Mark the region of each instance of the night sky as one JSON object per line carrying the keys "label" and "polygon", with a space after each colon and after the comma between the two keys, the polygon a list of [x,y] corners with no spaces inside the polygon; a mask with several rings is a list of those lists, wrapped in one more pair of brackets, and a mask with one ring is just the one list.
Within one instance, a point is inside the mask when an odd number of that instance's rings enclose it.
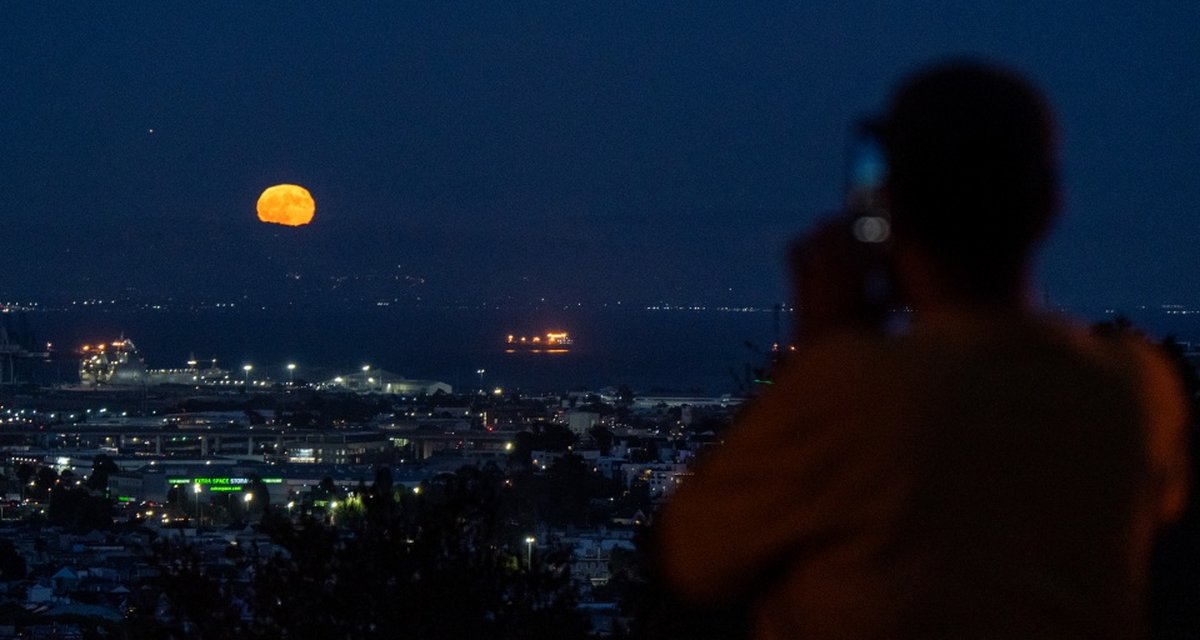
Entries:
{"label": "night sky", "polygon": [[[336,277],[376,277],[401,294],[433,302],[484,301],[772,303],[785,293],[779,250],[788,237],[838,203],[847,127],[857,116],[878,111],[897,80],[923,63],[952,54],[980,54],[1018,67],[1044,86],[1062,117],[1066,212],[1042,259],[1041,280],[1055,301],[1077,307],[1166,302],[1200,303],[1200,2],[832,2],[766,3],[228,3],[202,8],[186,3],[7,3],[0,21],[0,178],[0,299],[84,295],[221,296],[278,294],[285,272],[299,272],[313,296]],[[294,231],[257,223],[253,205],[262,189],[280,181],[305,185],[317,201],[317,220]]]}

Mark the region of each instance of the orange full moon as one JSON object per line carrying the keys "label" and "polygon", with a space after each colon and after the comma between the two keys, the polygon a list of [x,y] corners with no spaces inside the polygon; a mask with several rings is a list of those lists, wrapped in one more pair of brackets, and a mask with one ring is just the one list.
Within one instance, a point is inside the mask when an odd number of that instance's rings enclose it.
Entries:
{"label": "orange full moon", "polygon": [[300,226],[308,224],[313,218],[315,211],[315,201],[309,192],[301,186],[289,184],[279,184],[268,188],[262,193],[257,202],[257,214],[260,222],[278,224],[288,226]]}

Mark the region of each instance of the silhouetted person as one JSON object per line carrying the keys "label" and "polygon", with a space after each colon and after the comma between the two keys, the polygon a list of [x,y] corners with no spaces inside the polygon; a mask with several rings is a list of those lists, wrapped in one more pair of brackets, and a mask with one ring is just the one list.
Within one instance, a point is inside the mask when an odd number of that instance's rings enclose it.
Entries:
{"label": "silhouetted person", "polygon": [[[891,216],[892,240],[882,253],[857,246],[841,216],[811,234],[796,255],[803,346],[728,434],[723,445],[689,478],[661,515],[662,568],[680,595],[696,603],[748,602],[757,638],[1137,638],[1144,635],[1147,558],[1155,531],[1177,515],[1185,496],[1184,401],[1176,374],[1160,354],[1130,337],[1101,338],[1030,308],[1027,277],[1033,250],[1057,212],[1056,146],[1052,115],[1040,93],[1016,74],[983,63],[961,62],[932,67],[903,83],[877,127],[889,169],[881,199]],[[888,335],[857,299],[867,254],[881,256],[892,272],[897,302],[917,309],[910,328]]]}

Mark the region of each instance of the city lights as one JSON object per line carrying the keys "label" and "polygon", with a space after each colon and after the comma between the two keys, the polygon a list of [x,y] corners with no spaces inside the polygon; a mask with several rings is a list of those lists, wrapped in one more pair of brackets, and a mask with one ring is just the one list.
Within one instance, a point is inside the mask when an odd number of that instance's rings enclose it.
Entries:
{"label": "city lights", "polygon": [[[1195,532],[1196,378],[1200,373],[1200,302],[1189,277],[1200,268],[1193,211],[1200,196],[1200,82],[1200,1],[1159,3],[802,3],[620,4],[212,3],[196,9],[112,3],[3,11],[5,244],[0,319],[0,638],[488,637],[584,640],[643,635],[925,637],[945,629],[1031,635],[1200,638],[1200,533]],[[1020,100],[984,79],[994,71],[1035,94]]]}

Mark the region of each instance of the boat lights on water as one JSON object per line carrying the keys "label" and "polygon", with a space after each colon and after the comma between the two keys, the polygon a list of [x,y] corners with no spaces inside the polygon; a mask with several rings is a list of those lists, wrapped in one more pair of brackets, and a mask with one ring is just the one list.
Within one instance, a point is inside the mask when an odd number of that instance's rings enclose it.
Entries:
{"label": "boat lights on water", "polygon": [[505,342],[505,353],[536,353],[559,354],[568,353],[572,347],[573,342],[568,332],[562,331],[552,331],[544,334],[531,336],[511,334],[507,335]]}

